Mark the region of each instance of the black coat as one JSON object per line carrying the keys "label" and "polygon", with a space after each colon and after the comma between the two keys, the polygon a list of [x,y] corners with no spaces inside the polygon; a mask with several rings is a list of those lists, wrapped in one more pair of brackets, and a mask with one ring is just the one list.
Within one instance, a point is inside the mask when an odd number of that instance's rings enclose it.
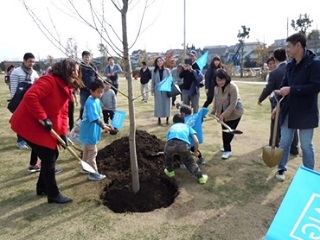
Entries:
{"label": "black coat", "polygon": [[214,97],[214,89],[216,85],[216,72],[217,68],[212,64],[210,64],[206,72],[205,77],[205,89],[208,89],[207,97]]}
{"label": "black coat", "polygon": [[311,50],[306,50],[304,56],[301,61],[297,64],[295,59],[291,60],[287,65],[286,72],[280,87],[290,86],[290,93],[285,98],[282,105],[281,114],[281,124],[284,118],[288,113],[288,127],[294,129],[305,129],[318,127],[319,118],[318,103],[318,94],[320,90],[320,61]]}
{"label": "black coat", "polygon": [[147,84],[152,77],[152,74],[149,68],[146,68],[146,69],[144,72],[142,67],[139,72],[140,78],[140,83],[143,84]]}
{"label": "black coat", "polygon": [[[265,100],[274,90],[276,90],[280,89],[280,86],[283,78],[285,74],[286,68],[286,64],[287,63],[283,62],[279,64],[276,69],[275,69],[269,73],[269,78],[268,82],[266,86],[263,90],[259,98],[259,102],[261,102]],[[275,101],[272,101],[272,106],[274,109],[275,105]]]}

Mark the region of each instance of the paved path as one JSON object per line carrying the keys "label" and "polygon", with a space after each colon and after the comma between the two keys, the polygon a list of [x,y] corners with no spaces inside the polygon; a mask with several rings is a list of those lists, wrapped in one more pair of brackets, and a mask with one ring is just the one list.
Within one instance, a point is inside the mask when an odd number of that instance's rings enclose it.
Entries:
{"label": "paved path", "polygon": [[264,81],[251,81],[237,80],[232,80],[232,82],[237,83],[244,83],[249,84],[262,85],[266,85],[266,82]]}

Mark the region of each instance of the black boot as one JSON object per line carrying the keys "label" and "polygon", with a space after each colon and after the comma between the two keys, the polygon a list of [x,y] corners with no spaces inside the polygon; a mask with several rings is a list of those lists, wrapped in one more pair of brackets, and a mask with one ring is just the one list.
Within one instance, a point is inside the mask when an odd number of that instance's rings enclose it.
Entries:
{"label": "black boot", "polygon": [[38,188],[37,187],[36,192],[38,196],[47,195],[46,190],[44,189]]}
{"label": "black boot", "polygon": [[48,197],[48,203],[54,203],[63,204],[68,203],[72,201],[72,199],[64,196],[63,196],[60,192],[57,196],[52,198],[53,197]]}
{"label": "black boot", "polygon": [[166,120],[166,125],[169,125],[169,117],[167,117]]}
{"label": "black boot", "polygon": [[161,118],[158,118],[158,125],[161,125]]}

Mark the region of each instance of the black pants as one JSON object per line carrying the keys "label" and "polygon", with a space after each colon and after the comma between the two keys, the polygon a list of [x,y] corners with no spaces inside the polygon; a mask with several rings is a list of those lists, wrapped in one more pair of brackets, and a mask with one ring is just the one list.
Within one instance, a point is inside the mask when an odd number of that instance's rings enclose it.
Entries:
{"label": "black pants", "polygon": [[203,108],[207,108],[212,102],[213,100],[213,96],[211,97],[212,96],[207,96],[207,98],[203,105]]}
{"label": "black pants", "polygon": [[17,134],[17,142],[25,141],[21,136]]}
{"label": "black pants", "polygon": [[117,83],[112,83],[112,88],[115,93],[115,95],[117,95],[119,84]]}
{"label": "black pants", "polygon": [[36,185],[37,189],[42,189],[46,191],[48,198],[56,197],[59,193],[59,189],[58,189],[55,177],[55,164],[57,159],[59,155],[58,149],[57,148],[53,150],[33,143],[27,140],[26,140],[28,144],[39,158],[41,159],[41,168],[37,183]]}
{"label": "black pants", "polygon": [[74,125],[74,101],[69,101],[68,104],[68,110],[69,126],[69,130],[71,131]]}
{"label": "black pants", "polygon": [[[224,151],[231,151],[231,141],[233,140],[234,134],[229,133],[225,132],[222,132],[222,136],[223,144]],[[225,121],[226,124],[232,129],[236,129],[240,121],[241,117],[235,120]],[[222,129],[226,129],[223,125],[222,128]]]}
{"label": "black pants", "polygon": [[31,151],[30,161],[29,165],[36,165],[38,160],[38,156],[34,150],[32,148]]}
{"label": "black pants", "polygon": [[109,124],[109,118],[112,120],[114,116],[114,112],[111,110],[104,110],[102,111],[103,113],[104,122],[107,124]]}

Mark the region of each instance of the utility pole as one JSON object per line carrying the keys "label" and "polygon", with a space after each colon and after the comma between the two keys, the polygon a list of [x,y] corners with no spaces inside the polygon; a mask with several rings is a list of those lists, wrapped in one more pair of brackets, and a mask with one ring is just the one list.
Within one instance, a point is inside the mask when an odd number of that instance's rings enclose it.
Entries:
{"label": "utility pole", "polygon": [[183,49],[184,47],[183,52],[183,60],[187,59],[186,58],[186,0],[184,0],[184,36]]}

